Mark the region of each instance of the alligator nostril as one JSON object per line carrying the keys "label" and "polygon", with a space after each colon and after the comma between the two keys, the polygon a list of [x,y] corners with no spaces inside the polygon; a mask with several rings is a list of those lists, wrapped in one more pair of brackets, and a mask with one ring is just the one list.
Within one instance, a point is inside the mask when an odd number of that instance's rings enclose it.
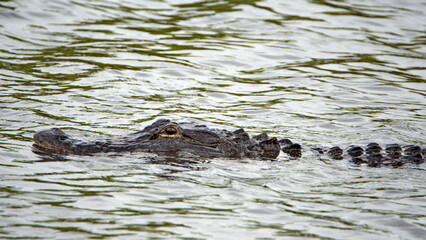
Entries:
{"label": "alligator nostril", "polygon": [[67,138],[68,140],[68,137],[63,135],[61,136],[59,136],[59,140],[62,141],[66,140]]}
{"label": "alligator nostril", "polygon": [[51,131],[55,134],[64,134],[64,132],[59,128],[55,128],[57,127],[51,129]]}
{"label": "alligator nostril", "polygon": [[174,135],[178,133],[177,129],[174,127],[169,127],[164,130],[166,134],[170,135]]}

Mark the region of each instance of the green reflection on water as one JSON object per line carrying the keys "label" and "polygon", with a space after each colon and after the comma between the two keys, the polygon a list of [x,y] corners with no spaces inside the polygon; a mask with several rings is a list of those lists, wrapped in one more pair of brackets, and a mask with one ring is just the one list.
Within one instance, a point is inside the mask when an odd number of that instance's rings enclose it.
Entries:
{"label": "green reflection on water", "polygon": [[424,144],[425,99],[424,34],[421,2],[337,1],[198,1],[182,3],[163,1],[76,1],[0,1],[0,137],[2,185],[0,238],[40,238],[39,229],[46,233],[45,238],[84,236],[90,238],[138,237],[196,239],[229,237],[273,239],[277,237],[328,239],[372,238],[419,239],[424,236],[423,165],[404,169],[381,169],[355,168],[343,161],[336,162],[307,158],[292,161],[283,157],[276,162],[243,162],[215,160],[202,166],[145,162],[137,156],[39,156],[31,151],[32,133],[55,125],[78,131],[80,137],[93,133],[104,136],[122,135],[143,128],[148,122],[160,117],[176,120],[194,120],[247,129],[251,134],[266,132],[278,137],[286,135],[305,145],[348,145],[368,141],[413,143]]}

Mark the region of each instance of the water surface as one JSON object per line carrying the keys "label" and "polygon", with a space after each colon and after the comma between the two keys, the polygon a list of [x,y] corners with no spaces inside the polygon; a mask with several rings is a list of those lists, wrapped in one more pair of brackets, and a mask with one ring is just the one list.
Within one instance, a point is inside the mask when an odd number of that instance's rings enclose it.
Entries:
{"label": "water surface", "polygon": [[265,161],[220,159],[195,163],[181,160],[172,162],[149,155],[45,156],[32,153],[31,138],[36,131],[56,125],[80,137],[101,136],[117,136],[140,130],[155,119],[170,118],[179,121],[201,121],[207,124],[231,129],[243,127],[251,134],[265,132],[278,137],[288,137],[304,146],[345,146],[370,142],[426,145],[426,1],[337,1],[307,0],[303,1],[253,0],[172,1],[62,0],[2,0],[0,7],[0,238],[29,239],[370,239],[422,239],[426,234],[426,211],[425,164],[405,166],[401,169],[354,167],[344,161],[332,161],[307,154],[299,160],[290,160],[282,154],[277,161]]}

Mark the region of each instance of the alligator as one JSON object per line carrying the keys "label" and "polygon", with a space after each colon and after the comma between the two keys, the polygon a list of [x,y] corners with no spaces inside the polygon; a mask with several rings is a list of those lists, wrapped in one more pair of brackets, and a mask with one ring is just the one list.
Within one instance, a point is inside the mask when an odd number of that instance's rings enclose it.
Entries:
{"label": "alligator", "polygon": [[[50,153],[88,155],[111,152],[144,152],[170,156],[193,156],[205,158],[223,158],[240,159],[244,158],[259,159],[276,159],[282,151],[291,158],[298,158],[302,156],[303,149],[301,145],[286,138],[279,140],[275,137],[270,137],[265,133],[250,137],[244,129],[231,130],[210,128],[203,124],[189,123],[177,123],[167,119],[159,119],[142,130],[122,137],[85,141],[72,137],[59,128],[53,128],[36,132],[33,138],[35,148]],[[337,160],[348,158],[350,162],[357,165],[364,164],[373,167],[387,165],[398,167],[408,163],[423,164],[426,149],[414,145],[402,146],[398,144],[387,144],[384,149],[377,143],[370,143],[366,146],[349,146],[345,153],[340,147],[335,146],[328,149],[320,148],[310,148],[315,154],[322,155]]]}

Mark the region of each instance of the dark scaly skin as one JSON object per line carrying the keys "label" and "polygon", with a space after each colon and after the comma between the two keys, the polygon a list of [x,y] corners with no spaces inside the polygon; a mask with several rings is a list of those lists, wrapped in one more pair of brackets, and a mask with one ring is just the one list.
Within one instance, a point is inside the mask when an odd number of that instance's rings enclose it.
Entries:
{"label": "dark scaly skin", "polygon": [[46,152],[66,154],[89,155],[102,152],[147,152],[170,155],[175,155],[182,152],[208,158],[218,157],[235,158],[274,159],[278,157],[280,150],[280,146],[276,138],[269,138],[265,133],[251,138],[243,129],[239,129],[233,132],[226,130],[214,129],[208,128],[204,125],[184,124],[175,123],[167,119],[160,119],[145,128],[141,131],[122,137],[89,141],[84,141],[71,137],[58,128],[53,128],[36,133],[33,138],[35,147]]}
{"label": "dark scaly skin", "polygon": [[[71,137],[58,128],[53,128],[41,131],[34,135],[35,147],[44,151],[53,153],[87,155],[103,152],[146,152],[176,156],[181,152],[207,158],[214,158],[218,157],[231,158],[276,159],[281,151],[284,153],[293,158],[301,157],[303,150],[302,146],[287,139],[278,140],[270,137],[265,133],[251,137],[241,128],[232,132],[227,130],[208,128],[204,125],[197,125],[189,123],[176,123],[166,119],[160,119],[140,131],[119,138],[84,141]],[[313,152],[338,160],[346,158],[355,165],[366,164],[371,167],[378,167],[386,165],[397,167],[407,163],[413,163],[418,164],[423,163],[426,150],[418,146],[411,145],[402,147],[397,144],[389,144],[384,149],[376,143],[371,143],[366,146],[351,146],[344,152],[341,148],[336,146],[329,149],[313,148]]]}
{"label": "dark scaly skin", "polygon": [[[365,164],[370,167],[377,167],[386,166],[399,167],[407,163],[420,164],[425,161],[426,149],[413,145],[401,146],[398,144],[389,144],[383,149],[378,143],[368,143],[365,147],[357,146],[349,146],[345,153],[340,147],[336,146],[327,150],[320,148],[312,148],[312,150],[321,155],[327,155],[330,159],[340,160],[345,158],[349,160],[352,164],[357,165]],[[298,144],[294,144],[288,139],[284,139],[279,141],[283,146],[282,151],[291,157],[296,158],[302,156],[302,147]]]}

